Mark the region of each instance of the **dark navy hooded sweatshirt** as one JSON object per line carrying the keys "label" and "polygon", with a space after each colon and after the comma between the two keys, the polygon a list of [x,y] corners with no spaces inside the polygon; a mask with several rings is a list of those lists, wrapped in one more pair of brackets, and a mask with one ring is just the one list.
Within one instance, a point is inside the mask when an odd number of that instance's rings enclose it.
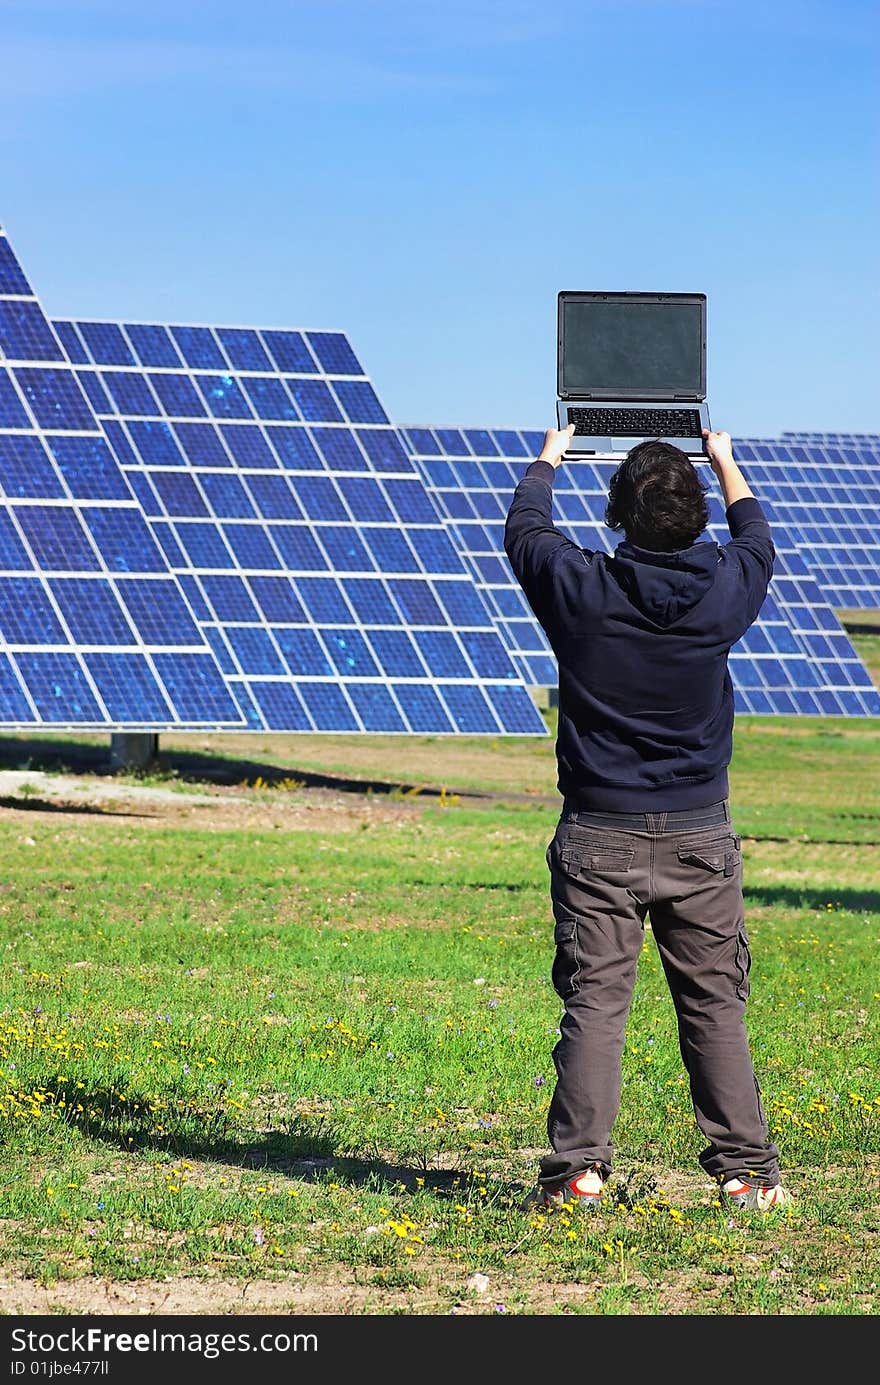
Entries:
{"label": "dark navy hooded sweatshirt", "polygon": [[551,521],[553,466],[539,460],[531,464],[515,490],[506,521],[504,547],[515,574],[552,647],[558,666],[559,715],[556,748],[559,790],[568,804],[584,809],[646,812],[705,806],[727,798],[734,718],[733,688],[728,668],[728,652],[755,620],[766,597],[775,555],[770,528],[757,498],[737,499],[725,512],[731,538],[725,545],[704,540],[672,553],[651,552],[622,540],[611,555],[580,548]]}

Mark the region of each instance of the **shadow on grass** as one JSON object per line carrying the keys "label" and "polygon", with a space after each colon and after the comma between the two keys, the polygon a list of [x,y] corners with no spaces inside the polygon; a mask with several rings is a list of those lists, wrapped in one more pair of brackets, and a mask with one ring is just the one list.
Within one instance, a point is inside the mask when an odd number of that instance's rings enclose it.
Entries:
{"label": "shadow on grass", "polygon": [[[340,1155],[337,1151],[338,1138],[326,1118],[297,1116],[285,1120],[283,1129],[245,1141],[239,1138],[229,1117],[221,1111],[208,1112],[183,1097],[165,1102],[158,1109],[156,1098],[140,1094],[121,1095],[127,1083],[123,1077],[107,1086],[87,1091],[73,1080],[34,1082],[62,1112],[66,1123],[90,1139],[100,1140],[129,1155],[146,1150],[164,1151],[177,1159],[201,1161],[244,1170],[263,1170],[314,1183],[338,1181],[377,1191],[432,1191],[441,1196],[461,1196],[462,1185],[475,1177],[459,1162],[447,1168],[430,1167],[426,1161],[404,1165],[375,1155],[366,1157]],[[514,1195],[523,1190],[519,1182],[512,1182],[508,1191]]]}
{"label": "shadow on grass", "polygon": [[151,814],[139,813],[132,809],[113,809],[84,802],[78,803],[63,803],[53,802],[33,796],[13,795],[15,796],[0,796],[0,809],[7,808],[25,812],[81,815],[137,817],[150,818]]}
{"label": "shadow on grass", "polygon": [[831,918],[836,911],[871,912],[880,911],[880,890],[863,890],[847,888],[835,888],[819,889],[798,886],[762,885],[745,886],[744,895],[747,907],[757,905],[768,906],[779,905],[790,908],[813,911]]}
{"label": "shadow on grass", "polygon": [[[203,754],[196,751],[160,751],[156,761],[145,771],[124,770],[125,777],[154,783],[165,778],[191,785],[252,786],[260,779],[262,786],[320,788],[355,794],[379,794],[445,798],[452,794],[463,799],[482,801],[487,799],[527,797],[529,801],[542,801],[535,795],[484,793],[474,790],[451,789],[448,785],[415,784],[402,781],[350,777],[238,758],[225,758],[216,754]],[[0,769],[40,771],[47,773],[86,774],[112,779],[124,773],[111,763],[108,749],[96,744],[29,740],[24,743],[0,736]]]}

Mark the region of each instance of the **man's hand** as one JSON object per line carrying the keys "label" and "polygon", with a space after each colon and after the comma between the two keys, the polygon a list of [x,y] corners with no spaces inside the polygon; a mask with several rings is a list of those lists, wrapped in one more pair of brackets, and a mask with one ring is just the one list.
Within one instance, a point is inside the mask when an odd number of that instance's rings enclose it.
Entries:
{"label": "man's hand", "polygon": [[729,433],[724,431],[711,431],[703,428],[702,433],[704,444],[704,449],[712,467],[713,472],[718,476],[720,467],[733,465],[734,461],[731,438]]}
{"label": "man's hand", "polygon": [[734,457],[730,434],[726,432],[702,429],[704,448],[714,474],[719,482],[726,508],[736,501],[753,495],[751,488]]}
{"label": "man's hand", "polygon": [[562,461],[565,453],[575,433],[575,424],[570,424],[564,430],[550,429],[546,431],[542,447],[537,460],[547,461],[556,468]]}

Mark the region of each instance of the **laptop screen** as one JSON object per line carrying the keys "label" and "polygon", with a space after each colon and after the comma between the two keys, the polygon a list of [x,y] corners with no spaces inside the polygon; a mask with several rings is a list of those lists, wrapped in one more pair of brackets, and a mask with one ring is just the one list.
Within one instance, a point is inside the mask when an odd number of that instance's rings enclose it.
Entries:
{"label": "laptop screen", "polygon": [[561,297],[559,307],[559,394],[626,398],[705,397],[705,299],[694,295],[649,297],[575,294]]}

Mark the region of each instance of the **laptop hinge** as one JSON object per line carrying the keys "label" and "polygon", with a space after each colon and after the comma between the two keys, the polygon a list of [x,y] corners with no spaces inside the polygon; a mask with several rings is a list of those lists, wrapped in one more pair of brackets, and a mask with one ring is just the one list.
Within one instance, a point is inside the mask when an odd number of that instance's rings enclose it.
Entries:
{"label": "laptop hinge", "polygon": [[702,396],[692,393],[687,394],[677,394],[673,396],[675,402],[681,401],[686,402],[702,402]]}

